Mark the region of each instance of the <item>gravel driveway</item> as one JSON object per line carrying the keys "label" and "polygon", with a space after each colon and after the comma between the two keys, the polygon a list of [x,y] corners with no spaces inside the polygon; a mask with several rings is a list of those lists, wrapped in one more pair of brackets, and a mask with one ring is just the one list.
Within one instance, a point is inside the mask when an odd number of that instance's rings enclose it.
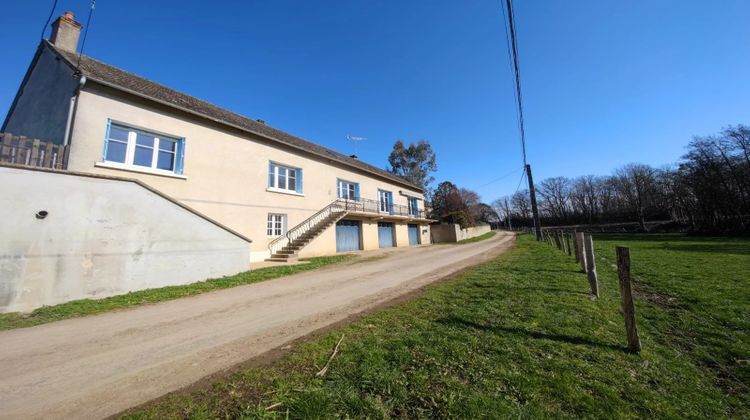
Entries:
{"label": "gravel driveway", "polygon": [[343,264],[273,280],[135,308],[16,330],[0,331],[0,418],[99,418],[109,416],[191,384],[206,376],[261,355],[290,341],[359,313],[372,310],[385,303],[467,267],[491,259],[511,246],[514,236],[499,234],[490,239],[460,246],[442,245],[389,251],[381,258]]}

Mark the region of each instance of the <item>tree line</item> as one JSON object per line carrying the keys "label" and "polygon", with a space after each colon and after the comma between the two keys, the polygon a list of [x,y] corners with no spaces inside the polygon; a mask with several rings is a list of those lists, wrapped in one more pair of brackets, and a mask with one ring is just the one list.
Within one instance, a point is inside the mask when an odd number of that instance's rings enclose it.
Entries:
{"label": "tree line", "polygon": [[[694,231],[733,232],[747,232],[750,218],[750,126],[739,125],[727,128],[715,135],[695,138],[688,144],[686,153],[679,162],[668,167],[659,168],[637,163],[625,165],[607,176],[587,175],[575,178],[558,177],[548,178],[535,185],[542,226],[637,222],[642,230],[647,230],[648,221],[672,221]],[[528,190],[495,200],[492,207],[503,216],[503,222],[519,226],[533,226]]]}
{"label": "tree line", "polygon": [[[542,226],[626,223],[637,223],[641,230],[647,230],[648,222],[668,221],[694,231],[721,232],[750,232],[750,127],[742,125],[728,127],[716,135],[693,138],[679,162],[666,167],[656,168],[645,164],[633,163],[620,167],[607,176],[584,175],[576,178],[554,177],[545,179],[535,185]],[[455,223],[465,227],[483,224],[529,227],[533,226],[530,200],[528,190],[520,190],[510,196],[502,197],[489,204],[483,203],[477,193],[448,181],[442,182],[433,190],[430,183],[435,179],[429,175],[437,169],[435,154],[427,141],[423,140],[406,146],[398,139],[389,158],[390,171],[424,187],[428,200],[429,217],[444,223]]]}

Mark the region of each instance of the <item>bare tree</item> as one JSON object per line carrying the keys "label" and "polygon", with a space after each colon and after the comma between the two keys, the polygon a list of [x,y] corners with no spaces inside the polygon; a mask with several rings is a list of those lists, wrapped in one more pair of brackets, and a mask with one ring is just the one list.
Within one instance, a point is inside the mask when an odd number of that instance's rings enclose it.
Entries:
{"label": "bare tree", "polygon": [[510,199],[511,205],[515,213],[519,215],[523,219],[528,221],[531,217],[531,204],[529,194],[527,190],[516,192]]}
{"label": "bare tree", "polygon": [[[688,144],[687,151],[678,164],[660,169],[637,163],[624,166],[615,170],[611,176],[596,177],[589,175],[573,179],[558,177],[544,179],[538,186],[543,224],[613,223],[620,222],[636,222],[645,230],[647,221],[670,219],[693,230],[714,231],[747,232],[750,218],[750,126],[739,125],[728,127],[715,136],[696,137]],[[518,218],[521,225],[530,220],[530,207],[527,192],[519,192],[510,197],[510,210],[506,212]],[[502,203],[495,202],[495,208],[502,208]]]}
{"label": "bare tree", "polygon": [[646,230],[645,222],[647,209],[652,205],[654,196],[656,192],[656,183],[655,170],[648,165],[638,164],[629,164],[615,171],[616,186],[620,195],[624,198],[626,204],[639,223],[640,223],[641,229]]}
{"label": "bare tree", "polygon": [[556,177],[543,180],[536,190],[541,197],[540,203],[543,210],[550,217],[561,220],[565,220],[569,214],[570,180],[564,177]]}

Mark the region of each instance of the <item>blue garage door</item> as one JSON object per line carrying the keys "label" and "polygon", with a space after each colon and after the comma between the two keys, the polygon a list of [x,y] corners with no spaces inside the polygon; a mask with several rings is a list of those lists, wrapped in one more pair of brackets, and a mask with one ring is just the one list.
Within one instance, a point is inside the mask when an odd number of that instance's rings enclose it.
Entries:
{"label": "blue garage door", "polygon": [[408,226],[408,230],[409,244],[413,246],[414,245],[419,245],[420,241],[419,234],[419,226],[415,224],[409,224]]}
{"label": "blue garage door", "polygon": [[394,242],[393,223],[382,222],[378,222],[378,223],[379,248],[386,248],[394,246]]}
{"label": "blue garage door", "polygon": [[345,220],[337,221],[336,228],[336,248],[337,252],[347,252],[360,250],[360,236],[361,230],[359,221]]}

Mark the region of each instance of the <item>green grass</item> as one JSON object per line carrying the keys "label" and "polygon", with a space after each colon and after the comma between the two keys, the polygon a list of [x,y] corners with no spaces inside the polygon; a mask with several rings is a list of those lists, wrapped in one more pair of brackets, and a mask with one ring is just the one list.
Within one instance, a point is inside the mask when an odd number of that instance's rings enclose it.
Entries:
{"label": "green grass", "polygon": [[[126,414],[126,418],[428,418],[539,418],[554,417],[647,418],[741,418],[750,416],[747,361],[750,350],[748,330],[750,241],[674,236],[597,236],[601,297],[594,301],[588,295],[588,281],[571,258],[526,235],[506,254],[443,283],[432,286],[421,297],[374,314],[300,346],[270,366],[244,369],[191,392],[180,392]],[[643,348],[641,355],[627,353],[615,271],[612,266],[615,244],[630,244],[637,284],[636,307]],[[324,379],[315,377],[343,333],[345,338]]]}
{"label": "green grass", "polygon": [[494,237],[496,233],[491,231],[476,237],[471,238],[458,241],[456,244],[465,244],[477,242]]}
{"label": "green grass", "polygon": [[91,315],[118,309],[181,298],[220,289],[249,284],[311,270],[352,259],[354,255],[349,254],[327,257],[319,257],[307,259],[305,264],[269,267],[252,270],[230,276],[183,285],[142,290],[116,296],[100,299],[86,299],[73,301],[57,305],[41,307],[29,313],[21,313],[17,312],[0,314],[0,330],[27,327],[75,317]]}

